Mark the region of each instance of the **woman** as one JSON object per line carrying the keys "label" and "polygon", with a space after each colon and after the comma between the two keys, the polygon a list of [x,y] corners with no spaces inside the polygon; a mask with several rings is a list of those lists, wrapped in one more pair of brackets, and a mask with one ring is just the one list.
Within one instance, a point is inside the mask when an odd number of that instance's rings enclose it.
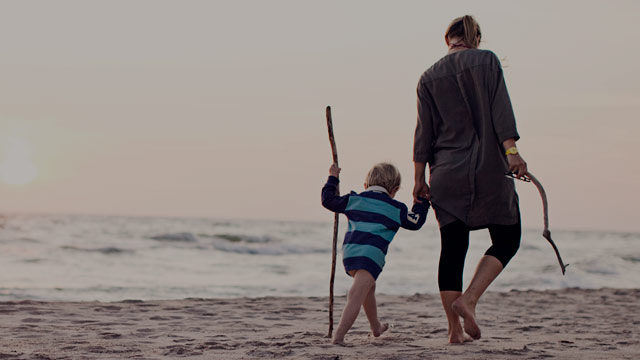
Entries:
{"label": "woman", "polygon": [[[504,80],[499,59],[490,51],[477,49],[481,39],[480,27],[472,16],[465,16],[452,21],[445,34],[445,41],[449,49],[447,54],[423,74],[417,87],[418,101],[418,120],[415,134],[414,151],[415,177],[414,198],[425,197],[431,201],[440,226],[441,246],[438,280],[442,303],[449,323],[449,343],[460,343],[470,340],[464,333],[477,340],[482,336],[475,317],[475,307],[480,297],[516,253],[520,245],[521,230],[518,200],[513,179],[505,176],[507,169],[519,178],[527,173],[527,167],[514,144],[519,138],[511,104]],[[469,243],[469,231],[489,228],[492,245],[481,259],[471,282],[466,291],[462,293],[462,279],[465,258]],[[425,167],[429,164],[429,187],[425,180]]]}

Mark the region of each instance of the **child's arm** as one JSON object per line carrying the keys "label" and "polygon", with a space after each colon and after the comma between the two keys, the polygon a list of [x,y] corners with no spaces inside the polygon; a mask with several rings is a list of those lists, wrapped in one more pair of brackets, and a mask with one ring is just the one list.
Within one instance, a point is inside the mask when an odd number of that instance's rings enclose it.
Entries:
{"label": "child's arm", "polygon": [[429,201],[423,198],[418,198],[423,202],[419,203],[414,203],[411,213],[406,206],[402,208],[401,215],[401,226],[406,229],[411,230],[419,230],[425,222],[428,210],[430,206]]}
{"label": "child's arm", "polygon": [[337,176],[341,169],[333,165],[332,165],[330,169],[330,175],[326,183],[322,189],[322,205],[329,210],[339,213],[344,213],[348,203],[349,199],[349,195],[341,196],[336,195],[338,188],[339,180]]}

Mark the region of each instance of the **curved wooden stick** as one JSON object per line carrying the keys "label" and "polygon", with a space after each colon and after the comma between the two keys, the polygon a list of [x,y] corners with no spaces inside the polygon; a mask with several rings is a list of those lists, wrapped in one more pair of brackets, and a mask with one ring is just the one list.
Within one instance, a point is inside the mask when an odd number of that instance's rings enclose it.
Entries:
{"label": "curved wooden stick", "polygon": [[562,259],[558,249],[556,245],[552,239],[549,229],[548,212],[548,203],[546,193],[542,185],[534,175],[529,172],[528,171],[527,175],[531,180],[538,190],[541,196],[543,204],[544,225],[543,236],[550,243],[553,248],[555,252],[563,274],[565,276],[566,268],[569,264],[565,264]]}
{"label": "curved wooden stick", "polygon": [[[335,212],[333,233],[332,252],[332,260],[330,280],[329,299],[329,324],[328,337],[331,338],[333,329],[333,316],[334,294],[334,284],[336,264],[337,243],[339,214]],[[326,115],[329,138],[333,157],[333,163],[338,167],[338,161],[337,150],[334,138],[331,111],[330,106],[326,106]],[[339,195],[339,188],[338,186],[336,195]]]}

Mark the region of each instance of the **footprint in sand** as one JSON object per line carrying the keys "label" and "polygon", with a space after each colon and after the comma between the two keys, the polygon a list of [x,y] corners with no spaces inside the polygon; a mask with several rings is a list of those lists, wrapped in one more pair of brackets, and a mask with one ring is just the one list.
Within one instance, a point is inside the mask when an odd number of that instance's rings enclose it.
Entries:
{"label": "footprint in sand", "polygon": [[261,350],[255,349],[253,350],[249,351],[248,350],[247,355],[254,357],[263,358],[271,358],[273,359],[280,358],[294,354],[292,350],[277,351]]}
{"label": "footprint in sand", "polygon": [[29,323],[37,323],[42,322],[42,319],[36,318],[26,318],[22,320],[22,322]]}
{"label": "footprint in sand", "polygon": [[192,349],[189,347],[182,345],[175,345],[171,346],[165,347],[165,349],[169,349],[163,354],[166,356],[178,355],[181,356],[193,356],[202,355],[203,353]]}
{"label": "footprint in sand", "polygon": [[137,329],[136,332],[143,333],[154,333],[156,330],[149,328],[139,328],[141,329]]}
{"label": "footprint in sand", "polygon": [[521,331],[527,331],[538,330],[544,328],[541,326],[537,326],[533,325],[531,326],[527,326],[516,328],[516,330]]}
{"label": "footprint in sand", "polygon": [[429,332],[431,334],[435,334],[440,333],[447,332],[447,329],[443,328],[438,328],[440,329],[435,329]]}

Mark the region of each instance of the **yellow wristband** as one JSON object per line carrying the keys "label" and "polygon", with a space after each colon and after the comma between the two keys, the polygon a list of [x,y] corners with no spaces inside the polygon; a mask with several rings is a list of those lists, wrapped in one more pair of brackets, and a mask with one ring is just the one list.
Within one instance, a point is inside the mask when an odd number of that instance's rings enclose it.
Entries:
{"label": "yellow wristband", "polygon": [[505,152],[506,155],[513,155],[518,154],[518,149],[515,147],[509,147]]}

